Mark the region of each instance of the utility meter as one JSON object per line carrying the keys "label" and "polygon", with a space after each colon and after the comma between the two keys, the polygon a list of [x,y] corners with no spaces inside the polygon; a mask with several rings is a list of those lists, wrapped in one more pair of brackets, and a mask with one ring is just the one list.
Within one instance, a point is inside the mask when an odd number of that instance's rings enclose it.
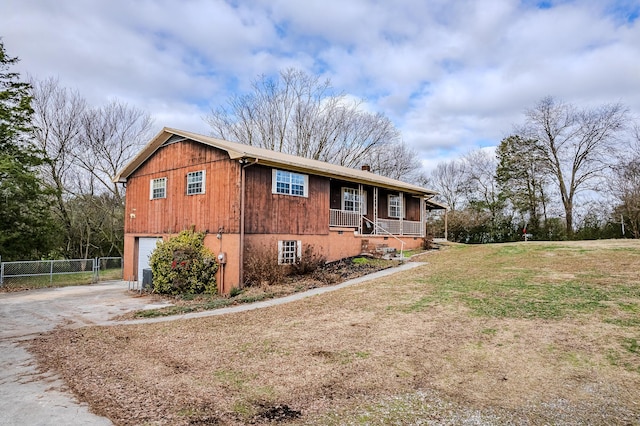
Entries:
{"label": "utility meter", "polygon": [[220,252],[217,256],[218,262],[223,265],[227,263],[227,256],[225,252]]}

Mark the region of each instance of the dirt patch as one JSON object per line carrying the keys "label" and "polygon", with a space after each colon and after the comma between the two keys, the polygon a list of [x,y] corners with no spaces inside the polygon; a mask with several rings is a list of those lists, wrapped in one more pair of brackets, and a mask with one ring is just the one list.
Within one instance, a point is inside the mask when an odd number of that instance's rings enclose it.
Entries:
{"label": "dirt patch", "polygon": [[[253,423],[316,424],[416,424],[426,419],[437,424],[640,424],[640,324],[633,321],[640,311],[640,271],[627,268],[640,257],[640,242],[629,250],[564,248],[533,245],[457,246],[429,257],[429,264],[406,272],[285,305],[232,315],[158,324],[59,330],[34,342],[32,348],[40,364],[61,374],[79,399],[89,402],[93,410],[120,424],[214,424],[229,425]],[[562,277],[565,272],[576,277],[547,281],[544,276]],[[544,255],[553,250],[558,256]]]}
{"label": "dirt patch", "polygon": [[288,421],[296,419],[301,416],[301,411],[292,409],[286,405],[278,405],[266,407],[253,419],[253,423],[261,423],[265,421],[270,422],[274,422],[279,423]]}

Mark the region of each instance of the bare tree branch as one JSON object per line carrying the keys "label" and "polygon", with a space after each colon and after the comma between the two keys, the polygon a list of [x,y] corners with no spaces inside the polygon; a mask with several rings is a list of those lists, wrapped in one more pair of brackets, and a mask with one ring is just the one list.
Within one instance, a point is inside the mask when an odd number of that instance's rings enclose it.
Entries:
{"label": "bare tree branch", "polygon": [[363,109],[361,101],[352,100],[345,95],[334,91],[329,80],[320,81],[318,77],[311,76],[300,70],[290,69],[281,72],[277,80],[262,76],[252,83],[252,93],[230,97],[226,106],[212,111],[205,119],[211,127],[213,136],[278,151],[355,168],[370,163],[374,172],[401,179],[412,179],[420,164],[415,159],[415,153],[400,140],[400,133],[389,119],[383,115],[370,113]]}

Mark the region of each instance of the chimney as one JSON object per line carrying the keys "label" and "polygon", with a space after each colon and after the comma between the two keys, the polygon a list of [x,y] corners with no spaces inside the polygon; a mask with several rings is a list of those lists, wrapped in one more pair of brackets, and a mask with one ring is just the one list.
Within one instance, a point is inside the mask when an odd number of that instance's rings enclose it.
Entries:
{"label": "chimney", "polygon": [[367,165],[362,165],[361,167],[362,171],[370,171],[371,169],[370,170],[370,165],[366,164]]}

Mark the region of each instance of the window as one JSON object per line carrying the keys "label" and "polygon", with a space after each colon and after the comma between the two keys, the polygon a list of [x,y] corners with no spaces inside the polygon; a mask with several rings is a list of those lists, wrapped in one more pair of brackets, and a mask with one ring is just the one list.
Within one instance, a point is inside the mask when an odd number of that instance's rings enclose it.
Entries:
{"label": "window", "polygon": [[284,240],[282,241],[278,241],[278,264],[292,264],[297,263],[301,256],[301,241],[291,240]]}
{"label": "window", "polygon": [[301,174],[280,170],[274,169],[272,179],[273,179],[272,188],[272,192],[276,194],[283,194],[297,196],[308,197],[308,176]]}
{"label": "window", "polygon": [[[366,192],[362,191],[362,196],[361,198],[358,189],[342,187],[342,203],[341,208],[343,211],[358,212],[362,211],[362,215],[367,213]],[[359,209],[362,207],[362,210]]]}
{"label": "window", "polygon": [[150,185],[150,199],[157,199],[166,198],[166,191],[167,177],[152,179]]}
{"label": "window", "polygon": [[191,172],[187,174],[187,195],[204,194],[205,190],[205,170],[200,170],[202,171]]}
{"label": "window", "polygon": [[404,217],[404,207],[403,198],[398,195],[389,195],[388,200],[388,217],[399,218]]}

